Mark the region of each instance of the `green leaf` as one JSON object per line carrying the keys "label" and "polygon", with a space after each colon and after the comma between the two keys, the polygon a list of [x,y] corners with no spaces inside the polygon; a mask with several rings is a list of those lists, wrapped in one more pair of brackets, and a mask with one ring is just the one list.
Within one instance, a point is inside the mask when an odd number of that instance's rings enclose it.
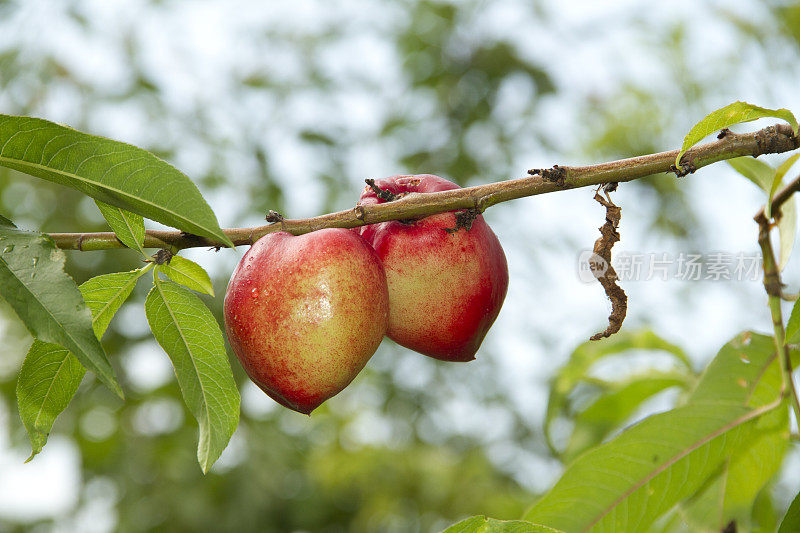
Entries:
{"label": "green leaf", "polygon": [[668,342],[651,331],[646,330],[631,332],[622,332],[612,337],[598,341],[587,341],[576,348],[570,356],[569,360],[558,372],[551,383],[544,427],[545,438],[552,451],[558,455],[556,448],[551,439],[550,426],[555,419],[567,409],[568,403],[568,395],[580,382],[584,381],[593,365],[603,358],[634,350],[643,350],[663,352],[672,356],[680,365],[691,373],[691,363],[684,351],[679,347]]}
{"label": "green leaf", "polygon": [[732,452],[751,440],[754,422],[769,411],[766,407],[756,410],[733,404],[714,403],[710,404],[693,404],[649,417],[630,428],[613,440],[584,454],[569,467],[555,486],[525,514],[524,519],[569,531],[645,531],[654,520],[677,503],[694,494]]}
{"label": "green leaf", "polygon": [[771,402],[780,394],[780,369],[776,363],[777,359],[773,337],[750,332],[745,332],[738,335],[723,346],[705,370],[695,389],[689,397],[687,403],[725,402],[755,407],[764,405]]}
{"label": "green leaf", "polygon": [[703,489],[701,493],[682,506],[683,514],[694,530],[701,531],[707,530],[722,531],[725,525],[734,520],[742,530],[748,530],[755,498],[762,489],[779,470],[788,447],[789,430],[788,419],[788,411],[780,409],[764,417],[764,421],[778,415],[778,421],[772,421],[775,425],[764,427],[759,423],[758,434],[754,441],[747,447],[733,454],[710,484]]}
{"label": "green leaf", "polygon": [[569,462],[581,453],[605,439],[612,431],[618,428],[629,419],[645,400],[671,387],[687,387],[691,382],[689,376],[675,372],[666,372],[652,371],[650,373],[632,378],[620,383],[615,383],[586,408],[577,414],[572,435],[562,455],[563,462]]}
{"label": "green leaf", "polygon": [[682,147],[676,158],[675,166],[681,168],[680,161],[686,151],[705,137],[717,131],[735,124],[752,121],[760,118],[773,117],[787,121],[792,127],[794,133],[798,134],[798,122],[792,113],[786,109],[773,110],[760,107],[744,102],[738,101],[711,112],[694,126],[685,137]]}
{"label": "green leaf", "polygon": [[786,344],[795,344],[800,343],[800,298],[793,305],[792,311],[786,327]]}
{"label": "green leaf", "polygon": [[[767,193],[768,197],[765,203],[765,217],[771,218],[771,203],[777,189],[786,173],[800,155],[796,154],[784,162],[777,170],[767,164],[749,156],[731,159],[727,162],[738,172],[749,179]],[[796,200],[792,197],[784,203],[781,209],[781,215],[777,222],[780,239],[780,249],[779,268],[782,272],[788,262],[794,245],[797,226]]]}
{"label": "green leaf", "polygon": [[748,179],[756,185],[766,193],[770,193],[772,184],[775,174],[775,169],[769,165],[757,159],[749,156],[727,159],[727,163],[732,167],[740,174]]}
{"label": "green leaf", "polygon": [[769,196],[769,200],[766,204],[765,209],[765,215],[768,219],[771,218],[771,204],[775,194],[783,181],[784,177],[800,156],[800,152],[788,158],[777,168],[770,187]]}
{"label": "green leaf", "polygon": [[[779,469],[789,445],[789,425],[788,408],[774,410],[760,419],[755,440],[742,449],[736,450],[724,464],[719,474],[697,495],[684,505],[684,514],[696,529],[709,528],[719,530],[732,520],[745,529],[751,518],[753,503],[758,493]],[[780,395],[782,379],[772,337],[747,332],[738,336],[724,346],[709,366],[688,402],[704,402],[716,399],[737,402],[753,408],[767,405]]]}
{"label": "green leaf", "polygon": [[173,256],[168,263],[161,264],[157,268],[173,281],[198,292],[214,296],[214,290],[209,276],[205,270],[195,262],[179,256]]}
{"label": "green leaf", "polygon": [[28,433],[31,444],[31,454],[26,462],[30,460],[41,451],[46,443],[53,424],[58,415],[64,411],[75,394],[85,374],[86,370],[69,351],[55,344],[34,340],[25,358],[18,377],[16,391],[19,415]]}
{"label": "green leaf", "polygon": [[102,275],[91,278],[81,285],[80,289],[86,303],[93,315],[93,328],[98,338],[102,338],[113,317],[127,299],[141,276],[152,268],[152,263],[142,268],[128,272],[121,272]]}
{"label": "green leaf", "polygon": [[559,533],[559,530],[525,521],[515,520],[504,521],[485,517],[486,516],[473,516],[449,527],[441,533]]}
{"label": "green leaf", "polygon": [[608,443],[587,452],[570,465],[558,483],[523,518],[567,531],[644,531],[662,514],[699,491],[740,451],[749,449],[758,435],[762,423],[769,427],[778,417],[786,416],[786,403],[780,400],[775,373],[779,371],[770,337],[746,333],[726,344],[708,367],[686,406],[652,416],[633,426]]}
{"label": "green leaf", "polygon": [[156,279],[154,286],[147,298],[145,306],[147,318],[155,337],[171,359],[185,402],[199,424],[198,460],[204,473],[210,468],[227,445],[238,424],[240,399],[233,377],[219,326],[211,313],[197,296],[176,284]]}
{"label": "green leaf", "polygon": [[190,233],[210,238],[232,247],[232,242],[221,230],[214,214],[190,179],[169,164],[147,151],[127,144],[83,133],[55,123],[35,118],[0,115],[0,165],[73,188],[101,202],[118,207]]}
{"label": "green leaf", "polygon": [[782,271],[787,265],[791,255],[794,245],[797,228],[797,215],[796,198],[793,196],[781,205],[781,215],[777,223],[779,232],[780,247],[779,270]]}
{"label": "green leaf", "polygon": [[[31,459],[42,450],[57,416],[66,409],[85,375],[85,369],[69,351],[55,344],[35,340],[24,361],[17,382],[16,392],[20,417],[28,432],[32,448]],[[98,339],[102,337],[113,316],[130,294],[140,276],[153,266],[149,265],[140,270],[102,275],[88,280],[79,287],[85,301],[93,316],[93,330]]]}
{"label": "green leaf", "polygon": [[119,240],[129,248],[140,251],[142,255],[146,255],[144,251],[143,246],[145,235],[145,228],[142,216],[99,201],[95,200],[97,206]]}
{"label": "green leaf", "polygon": [[790,505],[777,533],[795,533],[800,530],[800,494],[799,492]]}
{"label": "green leaf", "polygon": [[58,249],[50,238],[41,234],[22,231],[3,225],[0,229],[0,293],[9,303],[25,324],[33,336],[41,341],[55,343],[71,351],[85,367],[94,372],[100,380],[122,397],[122,392],[106,355],[92,328],[91,316],[75,283],[63,270],[65,259],[64,252]]}
{"label": "green leaf", "polygon": [[771,533],[778,531],[779,523],[778,525],[779,517],[774,504],[772,494],[771,485],[768,485],[762,489],[755,499],[753,506],[751,518],[752,529],[752,533]]}
{"label": "green leaf", "polygon": [[[781,206],[780,217],[776,216],[780,240],[780,247],[779,270],[782,271],[788,263],[794,245],[797,228],[797,220],[796,201],[793,195]],[[776,170],[770,190],[769,198],[765,205],[765,215],[768,219],[772,217],[771,206],[775,193],[783,181],[784,176],[800,157],[800,154],[794,154],[782,163]]]}

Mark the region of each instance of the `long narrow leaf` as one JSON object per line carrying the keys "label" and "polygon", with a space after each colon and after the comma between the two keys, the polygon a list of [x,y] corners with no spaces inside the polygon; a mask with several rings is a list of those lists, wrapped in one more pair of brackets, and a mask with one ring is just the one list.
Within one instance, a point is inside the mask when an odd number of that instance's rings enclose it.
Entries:
{"label": "long narrow leaf", "polygon": [[173,256],[169,262],[158,266],[158,270],[162,272],[173,281],[183,285],[195,291],[214,296],[214,292],[211,280],[208,274],[201,266],[194,262],[185,258],[178,256]]}
{"label": "long narrow leaf", "polygon": [[569,531],[645,531],[654,520],[677,504],[696,494],[742,451],[748,449],[759,435],[756,424],[772,424],[786,413],[786,404],[780,401],[776,359],[770,337],[746,333],[726,344],[709,366],[685,406],[646,419],[630,428],[613,440],[584,454],[569,467],[555,487],[525,515],[524,519]]}
{"label": "long narrow leaf", "polygon": [[786,328],[786,342],[789,344],[795,344],[800,342],[800,299],[794,303],[789,320],[788,320]]}
{"label": "long narrow leaf", "polygon": [[[28,461],[41,451],[56,419],[67,407],[75,394],[85,374],[85,369],[69,351],[55,344],[35,340],[24,360],[17,382],[16,393],[20,417],[29,435],[32,451]],[[136,271],[107,274],[93,278],[81,285],[80,290],[93,316],[93,330],[98,339],[102,337],[113,316],[130,294],[140,276],[151,267],[146,267]]]}
{"label": "long narrow leaf", "polygon": [[27,431],[31,445],[31,453],[28,462],[43,449],[56,419],[66,408],[74,396],[85,374],[86,370],[69,351],[55,344],[34,340],[25,358],[18,377],[16,391],[19,415]]}
{"label": "long narrow leaf", "polygon": [[711,112],[696,124],[686,135],[681,149],[676,158],[675,166],[680,167],[680,159],[688,149],[710,134],[735,124],[752,121],[760,118],[773,117],[788,121],[796,135],[798,131],[798,122],[792,113],[786,109],[779,109],[775,110],[760,107],[744,102],[738,101]]}
{"label": "long narrow leaf", "polygon": [[727,163],[732,167],[740,174],[748,179],[769,195],[775,174],[775,169],[769,165],[761,161],[750,156],[745,156],[728,160]]}
{"label": "long narrow leaf", "polygon": [[644,401],[665,390],[674,387],[688,388],[691,382],[687,375],[674,372],[652,371],[646,374],[629,379],[622,383],[617,383],[610,389],[604,392],[592,403],[576,415],[574,429],[562,456],[564,462],[570,461],[589,448],[598,444],[629,419]]}
{"label": "long narrow leaf", "polygon": [[63,270],[65,259],[64,253],[58,249],[49,237],[37,233],[21,231],[9,225],[0,225],[0,293],[9,303],[34,337],[42,341],[57,344],[71,351],[85,367],[94,372],[100,380],[122,397],[122,392],[106,355],[92,328],[91,315],[75,283]]}
{"label": "long narrow leaf", "polygon": [[234,246],[220,228],[214,214],[190,179],[169,164],[147,151],[124,143],[83,133],[55,123],[36,118],[0,115],[0,165],[73,188],[101,202],[121,208],[190,233],[214,239],[228,246]]}
{"label": "long narrow leaf", "polygon": [[800,530],[800,494],[799,492],[790,505],[785,516],[781,523],[778,533],[795,533]]}
{"label": "long narrow leaf", "polygon": [[95,201],[97,206],[119,240],[129,248],[139,251],[142,255],[146,255],[143,248],[143,244],[145,236],[145,228],[142,216],[99,201]]}
{"label": "long narrow leaf", "polygon": [[570,466],[556,485],[525,515],[523,519],[572,532],[597,531],[644,531],[655,519],[681,501],[693,495],[733,451],[748,443],[753,438],[753,424],[762,416],[779,405],[754,410],[734,404],[694,404],[650,417],[630,428],[614,440],[583,455]]}
{"label": "long narrow leaf", "polygon": [[752,509],[756,496],[768,482],[779,470],[788,447],[788,410],[780,409],[764,417],[764,421],[777,415],[778,420],[772,420],[772,427],[759,422],[757,438],[744,449],[733,454],[713,480],[696,496],[682,506],[681,513],[689,524],[692,530],[703,531],[707,530],[722,531],[726,524],[734,520],[742,530],[749,530],[748,525],[751,521]]}
{"label": "long narrow leaf", "polygon": [[146,314],[154,335],[172,361],[176,376],[186,403],[199,425],[198,461],[204,473],[210,468],[227,445],[238,423],[240,398],[232,374],[220,328],[212,314],[197,296],[176,284],[156,279],[155,284],[146,301]]}
{"label": "long narrow leaf", "polygon": [[[771,218],[771,205],[773,197],[785,174],[797,159],[797,153],[781,165],[777,170],[769,165],[750,156],[731,159],[727,161],[735,170],[761,188],[767,195],[765,202],[765,217]],[[793,248],[797,229],[797,212],[795,199],[792,197],[781,206],[781,215],[777,222],[780,239],[780,247],[779,270],[783,270],[788,262]]]}
{"label": "long narrow leaf", "polygon": [[633,350],[644,350],[664,353],[673,357],[680,367],[691,373],[691,363],[688,357],[681,348],[665,340],[649,330],[643,330],[632,332],[623,332],[607,339],[599,341],[587,341],[576,348],[565,365],[559,369],[550,388],[544,428],[545,437],[553,453],[558,453],[550,435],[550,427],[555,418],[564,412],[568,405],[568,396],[578,384],[586,379],[591,368],[603,358]]}
{"label": "long narrow leaf", "polygon": [[783,181],[785,175],[800,157],[800,152],[791,156],[778,166],[772,181],[769,192],[769,199],[765,207],[765,214],[768,219],[771,218],[771,204],[775,194]]}
{"label": "long narrow leaf", "polygon": [[[720,529],[733,520],[746,531],[755,497],[779,469],[789,444],[789,425],[788,408],[774,410],[759,421],[757,437],[749,445],[733,453],[713,480],[697,495],[684,505],[682,513],[695,529]],[[738,336],[724,346],[709,366],[694,392],[689,398],[688,402],[703,402],[717,399],[736,402],[751,407],[763,407],[779,396],[782,379],[772,337],[749,332]]]}
{"label": "long narrow leaf", "polygon": [[781,207],[781,216],[777,223],[779,232],[780,247],[779,268],[781,272],[788,263],[794,246],[797,229],[797,213],[796,198],[793,196],[786,201]]}

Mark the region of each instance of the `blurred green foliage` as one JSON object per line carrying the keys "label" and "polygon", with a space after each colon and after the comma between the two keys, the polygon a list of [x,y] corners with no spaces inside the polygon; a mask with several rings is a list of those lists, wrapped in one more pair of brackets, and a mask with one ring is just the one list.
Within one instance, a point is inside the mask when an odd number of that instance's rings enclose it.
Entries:
{"label": "blurred green foliage", "polygon": [[[337,49],[365,29],[351,20],[309,23],[306,31],[254,22],[244,36],[251,46],[212,79],[189,79],[194,86],[222,84],[225,102],[201,90],[188,99],[167,82],[187,73],[158,71],[146,22],[166,15],[170,1],[143,2],[141,15],[110,36],[89,3],[75,0],[26,11],[22,2],[0,1],[0,31],[9,36],[0,47],[0,109],[5,113],[44,116],[89,132],[122,138],[153,151],[187,171],[210,199],[223,197],[228,213],[218,213],[225,227],[261,219],[268,208],[283,212],[298,188],[280,163],[286,144],[303,160],[303,196],[316,212],[345,208],[355,198],[352,160],[366,144],[377,143],[395,156],[398,172],[432,172],[469,184],[525,173],[514,165],[522,142],[554,146],[550,134],[562,124],[536,124],[542,103],[571,89],[556,82],[555,73],[516,46],[514,33],[476,32],[485,2],[385,1],[380,8],[391,13],[375,22],[400,88],[385,97],[384,106],[368,129],[348,128],[341,108],[350,89],[369,95],[379,90],[367,73],[335,72]],[[81,451],[82,485],[78,507],[67,515],[34,523],[15,523],[0,517],[0,531],[49,531],[78,518],[100,493],[113,501],[112,523],[118,531],[432,531],[475,513],[506,519],[519,518],[536,496],[519,483],[517,467],[487,448],[498,419],[483,415],[469,432],[446,421],[453,395],[469,396],[474,406],[507,414],[507,429],[494,442],[548,458],[540,427],[516,413],[509,392],[498,382],[491,352],[471,367],[472,379],[465,384],[464,373],[385,344],[355,384],[309,419],[270,405],[269,400],[244,402],[240,428],[219,464],[203,478],[195,460],[196,425],[184,407],[175,380],[137,388],[127,372],[138,348],[151,336],[128,315],[114,321],[103,342],[121,374],[128,398],[123,404],[91,379],[86,382],[54,430],[72,438]],[[686,63],[691,52],[679,25],[656,31],[642,25],[646,43],[658,50],[668,70],[663,84],[653,86],[626,80],[612,91],[585,94],[577,114],[579,137],[568,149],[595,160],[636,155],[674,147],[676,132],[705,113],[713,84]],[[91,201],[75,192],[0,169],[0,213],[23,227],[52,231],[99,231],[108,229]],[[14,379],[30,339],[4,306],[4,341],[0,349],[0,401],[11,415],[1,429],[20,450],[28,445],[23,427],[15,415]],[[669,176],[656,176],[635,186],[655,201],[654,228],[682,238],[697,237],[691,206],[679,182]],[[744,44],[756,44],[769,54],[772,27],[797,44],[800,33],[800,6],[777,7],[757,34],[731,16],[729,26]],[[129,270],[141,265],[134,251],[70,253],[68,270],[78,283],[97,273]],[[99,60],[97,80],[59,50],[59,31],[115,53],[116,71]],[[513,121],[496,116],[497,104],[508,87],[526,89]],[[37,30],[54,32],[49,48],[11,28],[39,15]],[[547,9],[525,3],[515,6],[532,28],[549,24]],[[234,257],[221,254],[212,272],[217,293],[222,295]],[[300,117],[297,97],[319,104]],[[204,298],[219,319],[222,299]],[[134,307],[143,303],[144,286],[131,296]],[[245,389],[246,377],[233,360],[238,383]],[[277,67],[262,61],[287,56]],[[247,57],[253,47],[262,53]]]}

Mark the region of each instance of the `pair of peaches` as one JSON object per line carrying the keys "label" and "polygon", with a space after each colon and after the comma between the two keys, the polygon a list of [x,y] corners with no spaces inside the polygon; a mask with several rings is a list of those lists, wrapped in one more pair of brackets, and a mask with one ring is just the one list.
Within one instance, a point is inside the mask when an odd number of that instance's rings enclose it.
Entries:
{"label": "pair of peaches", "polygon": [[[224,303],[224,319],[229,342],[252,381],[277,402],[305,415],[342,390],[355,378],[376,350],[384,336],[419,353],[445,361],[472,361],[485,335],[500,311],[508,286],[507,262],[499,240],[479,214],[468,229],[457,227],[456,213],[447,212],[412,221],[391,221],[349,229],[325,229],[298,236],[283,232],[270,233],[257,241],[244,256],[230,279]],[[393,176],[374,182],[378,189],[398,195],[414,192],[435,192],[459,188],[455,183],[433,175]],[[383,203],[373,188],[366,187],[360,198],[360,205]]]}

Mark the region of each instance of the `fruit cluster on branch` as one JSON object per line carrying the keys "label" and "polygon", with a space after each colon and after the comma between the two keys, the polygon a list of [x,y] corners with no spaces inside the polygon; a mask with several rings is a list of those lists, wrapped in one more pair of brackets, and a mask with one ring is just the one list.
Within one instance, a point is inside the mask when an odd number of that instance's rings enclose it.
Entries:
{"label": "fruit cluster on branch", "polygon": [[[343,389],[355,378],[376,350],[384,336],[419,353],[444,361],[463,362],[473,360],[484,338],[497,317],[506,294],[509,280],[506,259],[499,241],[481,215],[471,211],[468,225],[460,213],[446,212],[416,220],[390,221],[351,229],[328,228],[298,236],[285,232],[270,233],[257,240],[240,261],[228,286],[224,306],[225,326],[230,344],[250,378],[271,397],[284,406],[307,414]],[[458,190],[458,185],[434,175],[396,176],[368,183],[358,204],[363,207],[379,205],[411,194]]]}

